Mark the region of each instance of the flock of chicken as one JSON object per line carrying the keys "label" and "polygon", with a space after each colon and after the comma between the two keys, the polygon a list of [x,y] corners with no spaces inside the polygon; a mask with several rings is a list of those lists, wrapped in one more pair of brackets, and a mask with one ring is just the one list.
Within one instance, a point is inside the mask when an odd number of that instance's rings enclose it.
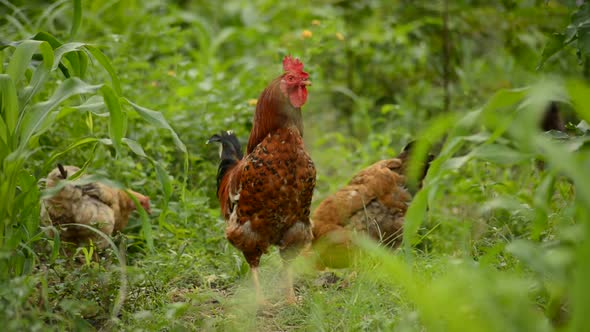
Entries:
{"label": "flock of chicken", "polygon": [[[315,166],[303,143],[303,124],[301,107],[306,103],[309,75],[303,69],[303,62],[287,55],[283,61],[283,73],[267,86],[258,100],[245,156],[236,136],[231,131],[212,136],[209,142],[220,142],[220,161],[217,177],[217,192],[222,214],[227,222],[226,235],[231,244],[241,251],[250,266],[258,300],[264,301],[258,275],[259,258],[272,246],[278,247],[285,266],[288,302],[295,302],[290,262],[304,249],[312,248],[317,265],[338,268],[349,264],[352,245],[351,234],[360,232],[394,248],[399,244],[406,211],[413,194],[407,189],[405,172],[412,147],[411,143],[395,158],[379,161],[356,174],[347,185],[324,200],[315,211],[312,218],[310,209],[316,178]],[[137,203],[149,213],[150,209],[149,198],[130,190],[114,189],[100,182],[78,184],[74,181],[59,182],[67,179],[79,170],[76,166],[59,166],[48,175],[46,188],[54,188],[54,195],[42,201],[42,219],[49,229],[58,229],[63,240],[80,244],[91,242],[103,249],[107,244],[102,237],[89,226],[109,235],[124,228]],[[425,177],[432,155],[422,165],[421,178]]]}

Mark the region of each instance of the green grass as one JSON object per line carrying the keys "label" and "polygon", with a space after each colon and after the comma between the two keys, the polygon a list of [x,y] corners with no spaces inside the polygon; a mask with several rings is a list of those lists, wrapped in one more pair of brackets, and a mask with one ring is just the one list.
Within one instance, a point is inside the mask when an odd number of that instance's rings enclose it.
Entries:
{"label": "green grass", "polygon": [[[448,76],[451,110],[444,113],[443,2],[421,6],[404,1],[322,2],[229,1],[225,2],[175,1],[44,2],[0,0],[0,8],[9,15],[0,18],[0,222],[0,319],[8,330],[101,330],[414,331],[579,331],[588,325],[590,260],[588,235],[590,196],[586,131],[571,129],[569,138],[539,132],[535,123],[549,100],[561,100],[567,122],[590,121],[586,26],[578,19],[587,14],[587,5],[579,9],[556,2],[449,3],[450,54]],[[313,206],[348,181],[354,173],[377,160],[395,156],[410,138],[425,138],[426,145],[417,147],[418,154],[432,148],[439,154],[408,213],[402,248],[392,252],[359,238],[364,253],[353,268],[317,273],[303,256],[297,260],[296,292],[301,301],[297,306],[282,305],[280,258],[276,250],[262,258],[261,275],[266,295],[278,306],[256,307],[248,267],[242,255],[226,241],[215,195],[217,149],[204,143],[212,134],[232,128],[244,143],[248,137],[255,98],[280,70],[280,59],[288,53],[302,58],[313,82],[304,111],[305,141],[319,172]],[[74,165],[152,197],[153,215],[137,214],[98,262],[65,256],[58,239],[46,238],[39,224],[39,199],[44,195],[43,178],[59,162]],[[574,33],[569,47],[555,32]]]}

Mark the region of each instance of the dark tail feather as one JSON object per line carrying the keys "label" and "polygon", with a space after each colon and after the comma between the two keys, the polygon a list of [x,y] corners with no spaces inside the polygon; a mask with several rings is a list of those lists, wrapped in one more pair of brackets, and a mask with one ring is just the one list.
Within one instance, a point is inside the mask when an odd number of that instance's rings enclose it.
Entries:
{"label": "dark tail feather", "polygon": [[222,180],[226,173],[238,162],[243,158],[243,154],[240,142],[233,132],[229,131],[213,135],[207,142],[207,144],[214,142],[221,143],[220,158],[220,163],[218,168],[217,179],[217,190],[218,192]]}
{"label": "dark tail feather", "polygon": [[540,126],[543,131],[557,130],[558,131],[565,131],[565,127],[558,104],[553,100],[547,107],[542,117]]}
{"label": "dark tail feather", "polygon": [[[407,162],[415,146],[415,141],[410,141],[403,149],[401,153],[398,156],[398,158],[404,160],[404,164],[407,164]],[[420,176],[417,180],[421,183],[422,181],[425,177],[427,173],[431,163],[434,159],[435,155],[431,153],[429,153],[426,158],[423,162],[423,169],[421,173],[420,172]],[[404,172],[405,174],[405,170],[404,168]]]}

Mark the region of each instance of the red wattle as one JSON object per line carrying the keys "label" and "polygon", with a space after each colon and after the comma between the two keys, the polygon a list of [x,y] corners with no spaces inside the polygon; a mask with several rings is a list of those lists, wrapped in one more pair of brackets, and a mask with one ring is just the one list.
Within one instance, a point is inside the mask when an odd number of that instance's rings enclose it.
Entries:
{"label": "red wattle", "polygon": [[293,107],[298,108],[302,106],[306,102],[307,96],[307,91],[305,87],[306,86],[300,86],[290,93],[289,98],[291,103]]}

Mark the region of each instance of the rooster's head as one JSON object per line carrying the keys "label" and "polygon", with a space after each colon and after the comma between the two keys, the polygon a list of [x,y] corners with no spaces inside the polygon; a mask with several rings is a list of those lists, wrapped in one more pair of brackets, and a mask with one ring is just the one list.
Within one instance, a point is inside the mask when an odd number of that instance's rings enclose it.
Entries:
{"label": "rooster's head", "polygon": [[307,96],[307,86],[312,84],[309,80],[309,74],[303,71],[303,63],[298,59],[291,56],[286,56],[283,61],[283,68],[284,72],[280,81],[280,87],[283,94],[288,97],[290,102],[293,107],[298,108],[302,106],[306,102]]}

